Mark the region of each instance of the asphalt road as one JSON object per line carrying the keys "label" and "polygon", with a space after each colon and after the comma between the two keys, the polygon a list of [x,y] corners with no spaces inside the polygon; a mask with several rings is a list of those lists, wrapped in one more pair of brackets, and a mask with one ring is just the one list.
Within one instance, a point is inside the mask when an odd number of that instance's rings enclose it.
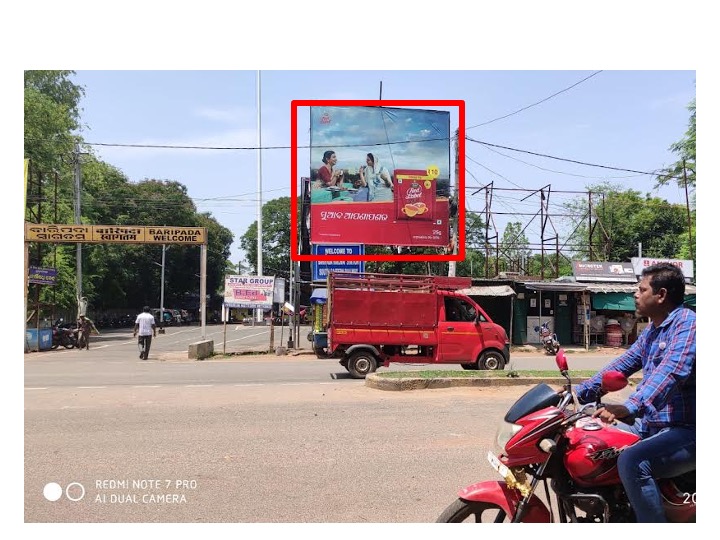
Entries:
{"label": "asphalt road", "polygon": [[[265,523],[431,522],[454,500],[460,487],[496,475],[484,461],[498,421],[523,389],[453,389],[411,392],[381,392],[356,383],[339,382],[292,386],[122,388],[73,390],[62,388],[25,394],[25,521],[30,522],[224,522]],[[43,494],[48,483],[57,483],[64,491],[58,501],[48,501]]]}
{"label": "asphalt road", "polygon": [[[189,344],[201,340],[200,327],[171,327],[152,341],[149,361],[143,361],[138,358],[137,342],[130,330],[102,331],[101,337],[94,337],[89,350],[61,349],[25,354],[25,387],[143,385],[203,385],[325,382],[335,380],[350,380],[346,370],[339,365],[337,359],[318,359],[309,352],[309,342],[303,338],[309,328],[301,328],[301,339],[297,344],[303,354],[282,356],[242,354],[269,348],[271,327],[256,327],[236,325],[206,327],[206,339],[213,339],[215,352],[223,352],[223,340],[228,357],[215,357],[201,361],[188,360],[187,353]],[[508,369],[556,369],[553,357],[538,353],[521,353],[513,352]],[[568,354],[571,369],[598,369],[606,365],[612,355],[584,353]],[[387,368],[381,367],[378,371],[416,370],[432,367],[426,364],[393,364]],[[460,365],[443,365],[434,367],[448,370],[461,370]],[[275,344],[279,344],[279,329],[275,328]],[[282,338],[286,345],[287,327]]]}
{"label": "asphalt road", "polygon": [[[106,332],[92,343],[89,351],[63,350],[25,354],[24,448],[25,455],[24,512],[25,522],[230,523],[431,523],[456,497],[459,489],[476,481],[496,478],[486,459],[487,451],[493,448],[496,427],[511,404],[530,387],[446,389],[390,392],[366,388],[364,381],[352,380],[335,360],[319,360],[310,355],[288,356],[233,356],[219,360],[190,361],[184,354],[189,343],[200,338],[200,328],[175,328],[154,340],[149,361],[140,361],[130,332]],[[226,337],[250,349],[268,337],[269,328],[228,327]],[[552,358],[520,353],[513,362],[553,365]],[[210,336],[224,335],[221,327],[208,327]],[[578,354],[578,362],[589,363],[592,357]],[[608,356],[598,357],[599,367],[607,362]],[[390,369],[420,367],[391,365]]]}

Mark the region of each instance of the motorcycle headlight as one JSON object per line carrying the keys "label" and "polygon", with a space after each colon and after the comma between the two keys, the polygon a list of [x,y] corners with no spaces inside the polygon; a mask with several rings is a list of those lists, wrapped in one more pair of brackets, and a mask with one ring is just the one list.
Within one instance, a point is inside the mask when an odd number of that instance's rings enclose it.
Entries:
{"label": "motorcycle headlight", "polygon": [[495,440],[496,444],[496,449],[501,453],[505,453],[505,447],[511,438],[521,430],[522,426],[502,421],[498,427]]}

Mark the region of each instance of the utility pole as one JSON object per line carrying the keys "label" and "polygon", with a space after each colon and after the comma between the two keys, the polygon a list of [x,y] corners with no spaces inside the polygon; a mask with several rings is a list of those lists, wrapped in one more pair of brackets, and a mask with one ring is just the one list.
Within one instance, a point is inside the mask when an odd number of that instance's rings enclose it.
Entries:
{"label": "utility pole", "polygon": [[164,296],[165,280],[164,276],[165,270],[165,256],[166,246],[164,243],[162,246],[161,269],[161,283],[160,306],[160,328],[164,333]]}
{"label": "utility pole", "polygon": [[[458,238],[457,234],[459,215],[460,215],[459,208],[460,201],[459,201],[457,185],[458,185],[459,163],[459,129],[457,129],[455,135],[455,181],[453,186],[451,186],[451,193],[454,193],[454,199],[458,205],[458,209],[455,214],[454,225],[450,231],[451,237],[452,254],[457,256],[458,250]],[[449,261],[448,268],[448,276],[452,277],[456,276],[456,261]],[[463,198],[463,205],[464,203],[464,196]]]}
{"label": "utility pole", "polygon": [[[257,209],[257,274],[260,278],[263,274],[262,261],[262,163],[262,148],[261,125],[261,73],[258,69],[256,77],[257,86],[256,90],[257,110],[257,139],[258,143],[257,196],[258,198]],[[256,309],[256,318],[258,322],[262,322],[263,318],[263,309]]]}
{"label": "utility pole", "polygon": [[[74,151],[75,187],[75,224],[78,225],[81,223],[81,179],[80,152],[79,143],[76,141]],[[76,293],[78,308],[77,316],[79,316],[83,309],[82,306],[82,243],[78,242],[76,245]]]}

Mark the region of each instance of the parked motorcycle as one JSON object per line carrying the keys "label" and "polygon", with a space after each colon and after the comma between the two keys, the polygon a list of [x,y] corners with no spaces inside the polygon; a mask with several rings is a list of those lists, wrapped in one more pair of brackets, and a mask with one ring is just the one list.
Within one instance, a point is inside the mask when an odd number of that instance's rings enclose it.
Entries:
{"label": "parked motorcycle", "polygon": [[71,330],[62,326],[63,320],[61,317],[52,327],[52,334],[51,349],[57,349],[60,345],[67,349],[75,348],[76,344],[76,340]]}
{"label": "parked motorcycle", "polygon": [[559,342],[555,333],[551,332],[548,320],[541,325],[533,328],[539,334],[542,344],[546,352],[553,355],[557,354],[560,348]]}
{"label": "parked motorcycle", "polygon": [[[560,349],[556,356],[556,363],[567,382],[560,394],[545,384],[539,384],[519,398],[507,413],[497,435],[497,443],[501,449],[499,456],[489,451],[487,459],[504,481],[486,481],[473,484],[461,490],[458,499],[441,514],[437,522],[554,522],[550,488],[554,494],[559,522],[634,522],[635,518],[618,475],[617,458],[624,449],[640,440],[636,435],[592,417],[592,412],[602,405],[599,398],[596,403],[581,406],[573,392],[564,351]],[[669,522],[695,522],[696,510],[695,470],[675,478],[659,480],[666,515]],[[602,390],[608,392],[621,390],[628,382],[621,372],[609,372],[603,375]],[[548,506],[534,493],[542,481]]]}

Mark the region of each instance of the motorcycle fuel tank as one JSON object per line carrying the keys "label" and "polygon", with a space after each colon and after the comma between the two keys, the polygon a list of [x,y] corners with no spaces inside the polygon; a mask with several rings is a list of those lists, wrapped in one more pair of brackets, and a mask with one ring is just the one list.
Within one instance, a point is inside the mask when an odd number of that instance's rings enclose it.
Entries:
{"label": "motorcycle fuel tank", "polygon": [[564,457],[564,464],[571,477],[580,485],[589,486],[611,485],[620,483],[617,468],[617,459],[622,450],[637,442],[639,438],[634,434],[603,423],[599,419],[588,418],[578,421],[574,427],[566,432],[568,447]]}

